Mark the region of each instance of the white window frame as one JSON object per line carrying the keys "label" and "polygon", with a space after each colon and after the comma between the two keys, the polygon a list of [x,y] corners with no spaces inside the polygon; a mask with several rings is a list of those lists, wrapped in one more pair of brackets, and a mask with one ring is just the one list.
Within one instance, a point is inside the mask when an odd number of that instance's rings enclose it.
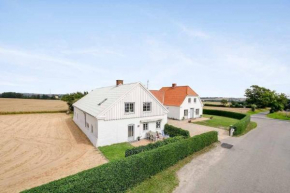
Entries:
{"label": "white window frame", "polygon": [[198,115],[200,115],[200,109],[196,109],[196,110],[195,114]]}
{"label": "white window frame", "polygon": [[161,121],[157,121],[156,124],[156,129],[160,129],[161,127]]}
{"label": "white window frame", "polygon": [[194,103],[198,102],[197,101],[196,97],[195,99],[194,97]]}
{"label": "white window frame", "polygon": [[148,131],[149,129],[149,124],[147,123],[143,123],[143,131]]}
{"label": "white window frame", "polygon": [[191,103],[191,98],[188,98],[188,103]]}
{"label": "white window frame", "polygon": [[[143,102],[143,112],[151,112],[152,109],[152,102]],[[146,109],[144,110],[144,108]],[[149,106],[148,105],[149,104]],[[148,108],[149,107],[149,108]]]}
{"label": "white window frame", "polygon": [[[188,109],[184,109],[184,115],[184,116],[188,116]],[[187,113],[186,115],[185,113],[186,111]]]}
{"label": "white window frame", "polygon": [[[133,102],[125,102],[124,107],[125,114],[130,114],[135,113],[135,103]],[[126,112],[126,105],[130,105],[129,106],[128,110],[130,111]],[[132,105],[132,109],[131,107]]]}

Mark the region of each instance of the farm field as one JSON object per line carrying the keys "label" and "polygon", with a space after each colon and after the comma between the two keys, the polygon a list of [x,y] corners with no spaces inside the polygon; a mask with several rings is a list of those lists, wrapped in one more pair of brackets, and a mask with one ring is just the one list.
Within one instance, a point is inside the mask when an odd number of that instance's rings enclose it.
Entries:
{"label": "farm field", "polygon": [[0,98],[0,112],[28,112],[47,111],[64,111],[68,109],[68,108],[67,104],[63,101],[59,100],[51,100],[31,99],[18,99],[4,98]]}
{"label": "farm field", "polygon": [[102,164],[108,162],[100,153],[89,141],[80,129],[75,125],[70,116],[63,113],[56,113],[54,114],[40,114],[18,115],[4,115],[0,116],[0,134],[1,138],[0,145],[0,192],[17,192],[43,184]]}
{"label": "farm field", "polygon": [[252,109],[248,108],[238,108],[222,107],[216,107],[208,106],[204,106],[204,109],[211,109],[216,110],[227,111],[241,113],[245,114],[250,110]]}

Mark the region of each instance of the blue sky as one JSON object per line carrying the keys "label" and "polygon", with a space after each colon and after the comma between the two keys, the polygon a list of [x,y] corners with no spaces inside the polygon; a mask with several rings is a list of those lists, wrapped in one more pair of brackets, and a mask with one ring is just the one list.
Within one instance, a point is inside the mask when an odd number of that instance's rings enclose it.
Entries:
{"label": "blue sky", "polygon": [[201,96],[243,97],[245,89],[256,84],[290,95],[290,2],[284,1],[148,1],[40,1],[4,1],[0,0],[0,92],[10,91],[21,92],[48,93],[65,93],[79,91],[88,91],[100,87],[114,85],[116,79],[123,79],[125,83],[140,81],[145,84],[149,79],[149,89],[158,89],[163,86],[169,86],[173,82],[179,85],[189,85]]}

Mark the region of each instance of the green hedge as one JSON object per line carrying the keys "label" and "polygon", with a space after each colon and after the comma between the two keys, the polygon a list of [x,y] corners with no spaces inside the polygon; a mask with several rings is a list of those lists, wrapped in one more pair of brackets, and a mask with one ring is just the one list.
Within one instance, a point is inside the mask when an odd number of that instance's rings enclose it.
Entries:
{"label": "green hedge", "polygon": [[148,144],[148,145],[136,147],[129,149],[127,149],[125,153],[125,157],[126,157],[136,154],[146,151],[148,151],[162,146],[172,143],[182,140],[186,137],[182,136],[177,136],[175,137],[166,139],[162,141],[156,141],[158,142]]}
{"label": "green hedge", "polygon": [[108,192],[124,192],[129,189],[154,175],[171,166],[189,155],[194,153],[213,143],[218,141],[217,132],[213,131],[182,140],[178,142],[169,144],[162,147],[135,155],[99,166],[59,180],[25,191],[26,192],[39,192],[43,193],[54,192]]}
{"label": "green hedge", "polygon": [[226,107],[226,106],[219,104],[221,105],[215,104],[204,104],[204,106],[208,106],[219,107]]}
{"label": "green hedge", "polygon": [[248,115],[240,113],[225,111],[215,110],[207,109],[203,109],[203,113],[206,114],[221,116],[232,118],[239,119],[239,121],[233,125],[236,129],[234,133],[234,135],[239,135],[243,133],[246,129],[251,120],[251,119],[250,115]]}
{"label": "green hedge", "polygon": [[170,136],[171,137],[179,136],[190,137],[189,131],[185,130],[182,129],[168,124],[166,124],[164,130],[164,132],[165,134]]}

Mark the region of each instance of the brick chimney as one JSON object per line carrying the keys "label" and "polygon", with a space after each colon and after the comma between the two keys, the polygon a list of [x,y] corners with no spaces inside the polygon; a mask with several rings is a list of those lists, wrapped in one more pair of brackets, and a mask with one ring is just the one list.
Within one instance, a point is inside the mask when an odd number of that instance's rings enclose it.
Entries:
{"label": "brick chimney", "polygon": [[122,85],[123,84],[123,80],[116,80],[116,86]]}
{"label": "brick chimney", "polygon": [[176,83],[172,83],[172,88],[176,87]]}

